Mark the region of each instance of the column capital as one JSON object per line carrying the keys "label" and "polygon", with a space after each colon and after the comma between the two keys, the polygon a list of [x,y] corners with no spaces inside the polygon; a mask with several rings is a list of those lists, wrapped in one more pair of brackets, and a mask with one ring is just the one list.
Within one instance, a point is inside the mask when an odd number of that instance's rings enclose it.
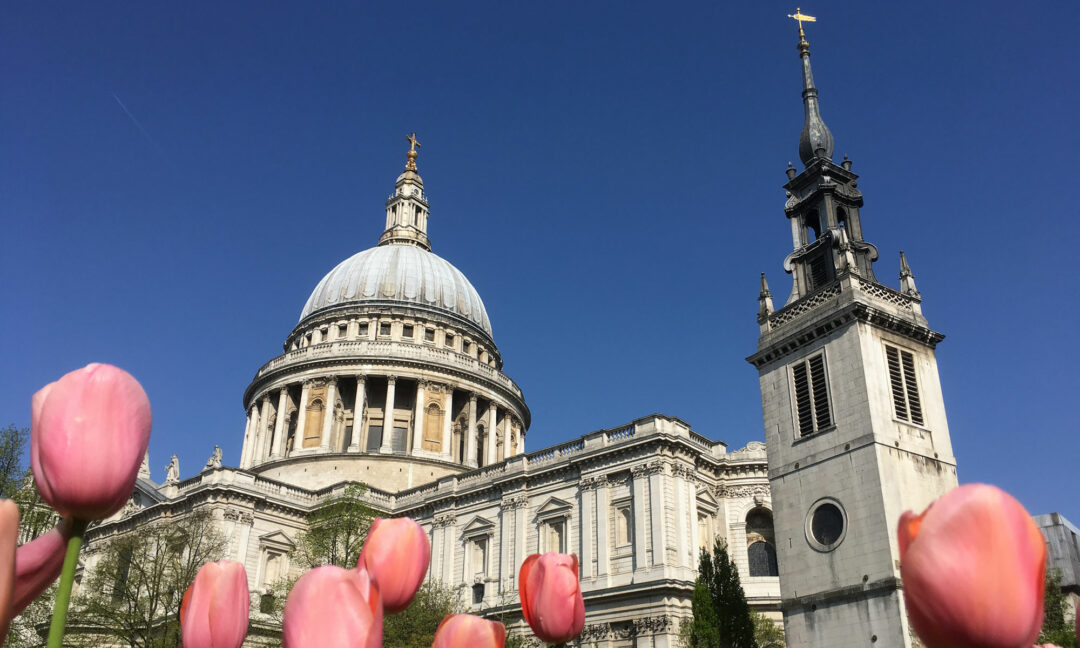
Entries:
{"label": "column capital", "polygon": [[425,389],[431,384],[430,380],[423,378],[417,378],[417,384],[418,388]]}
{"label": "column capital", "polygon": [[398,376],[390,374],[392,375],[387,375],[386,378],[388,382],[388,384],[395,384]]}
{"label": "column capital", "polygon": [[474,403],[478,400],[478,396],[475,392],[471,392],[469,398],[470,403]]}
{"label": "column capital", "polygon": [[356,374],[355,379],[357,380],[358,384],[364,384],[367,377],[363,374]]}

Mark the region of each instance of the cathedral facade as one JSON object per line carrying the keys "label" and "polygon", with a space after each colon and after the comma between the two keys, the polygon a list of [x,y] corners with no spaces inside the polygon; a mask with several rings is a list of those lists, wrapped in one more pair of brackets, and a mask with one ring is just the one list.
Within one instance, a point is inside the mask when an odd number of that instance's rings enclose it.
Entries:
{"label": "cathedral facade", "polygon": [[428,232],[429,204],[418,169],[415,134],[404,167],[385,206],[385,228],[376,245],[340,262],[315,286],[278,355],[259,368],[243,395],[247,418],[239,466],[225,466],[216,452],[198,474],[182,480],[175,459],[161,485],[144,470],[129,508],[89,532],[87,568],[93,569],[94,541],[157,520],[209,509],[227,541],[227,556],[246,566],[256,624],[274,583],[298,569],[288,558],[309,514],[354,483],[366,484],[365,500],[383,516],[412,516],[432,540],[429,577],[460,589],[463,603],[476,613],[513,615],[517,610],[517,570],[528,554],[553,551],[577,554],[587,614],[583,642],[607,647],[672,648],[681,622],[689,617],[698,551],[719,537],[726,541],[752,608],[778,619],[783,615],[790,645],[910,646],[900,586],[894,527],[903,509],[920,509],[957,482],[933,350],[942,337],[928,328],[906,261],[899,291],[880,284],[872,272],[878,250],[863,238],[860,195],[850,161],[832,163],[832,136],[821,119],[804,37],[800,43],[807,119],[799,145],[804,171],[788,170],[786,215],[791,224],[794,250],[783,263],[794,280],[790,299],[778,310],[762,275],[759,349],[748,359],[760,372],[766,441],[732,451],[672,416],[656,414],[535,451],[525,448],[531,415],[521,390],[506,373],[483,302],[464,274],[433,252]]}

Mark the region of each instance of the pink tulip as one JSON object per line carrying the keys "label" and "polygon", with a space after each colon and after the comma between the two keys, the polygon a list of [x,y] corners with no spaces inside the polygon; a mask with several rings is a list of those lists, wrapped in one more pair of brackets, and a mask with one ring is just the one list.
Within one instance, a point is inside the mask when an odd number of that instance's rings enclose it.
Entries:
{"label": "pink tulip", "polygon": [[120,510],[130,497],[148,442],[152,419],[149,401],[141,386],[130,374],[109,364],[90,364],[84,368],[68,373],[59,380],[44,387],[33,396],[32,408],[31,463],[38,490],[44,500],[63,515],[70,515],[81,520],[103,519]]}
{"label": "pink tulip", "polygon": [[1019,502],[999,488],[981,484],[971,484],[954,489],[936,501],[921,516],[905,511],[899,522],[898,536],[904,594],[911,624],[928,648],[1012,648],[1033,646],[1042,625],[1046,546],[1037,526]]}
{"label": "pink tulip", "polygon": [[432,648],[504,648],[506,636],[506,629],[503,623],[487,620],[473,615],[463,614],[447,615],[436,630]]}
{"label": "pink tulip", "polygon": [[246,571],[241,563],[233,561],[208,562],[202,566],[183,597],[180,613],[182,644],[185,648],[240,648],[244,641],[248,628],[250,599]]}
{"label": "pink tulip", "polygon": [[290,592],[285,603],[282,634],[284,648],[381,648],[383,631],[383,608],[378,586],[372,577],[362,568],[348,570],[335,566],[323,566],[309,571],[300,578]]}
{"label": "pink tulip", "polygon": [[564,643],[580,635],[584,626],[584,604],[579,584],[577,555],[571,554],[548,553],[530,555],[522,564],[519,575],[519,592],[523,615],[537,637],[548,643]]}
{"label": "pink tulip", "polygon": [[72,533],[71,518],[65,518],[52,530],[19,547],[15,555],[15,579],[14,598],[12,602],[12,615],[18,615],[58,578],[62,568],[67,545]]}
{"label": "pink tulip", "polygon": [[385,612],[391,614],[399,612],[408,607],[424,579],[430,560],[430,542],[422,527],[409,517],[387,519],[377,518],[369,531],[358,561],[358,566],[367,570],[378,584]]}
{"label": "pink tulip", "polygon": [[12,602],[14,597],[15,571],[15,556],[18,537],[19,517],[18,507],[13,501],[5,499],[0,501],[0,644],[7,635],[11,619],[15,616],[16,612],[12,610]]}

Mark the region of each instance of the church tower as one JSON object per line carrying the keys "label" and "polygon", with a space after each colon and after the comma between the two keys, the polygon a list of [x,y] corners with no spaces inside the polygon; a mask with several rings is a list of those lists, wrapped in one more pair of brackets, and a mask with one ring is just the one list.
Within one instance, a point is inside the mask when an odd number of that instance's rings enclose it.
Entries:
{"label": "church tower", "polygon": [[776,311],[764,273],[761,278],[758,351],[747,359],[759,372],[787,645],[876,648],[912,645],[901,588],[896,530],[899,515],[906,510],[922,511],[929,503],[958,483],[935,356],[935,346],[945,337],[928,326],[907,260],[901,251],[900,291],[879,283],[873,269],[879,250],[865,240],[860,211],[864,203],[850,159],[833,163],[834,138],[822,119],[802,22],[813,19],[797,12],[805,120],[798,144],[803,171],[788,165],[785,212],[791,226],[793,250],[784,261],[784,270],[792,276],[792,291],[785,305]]}

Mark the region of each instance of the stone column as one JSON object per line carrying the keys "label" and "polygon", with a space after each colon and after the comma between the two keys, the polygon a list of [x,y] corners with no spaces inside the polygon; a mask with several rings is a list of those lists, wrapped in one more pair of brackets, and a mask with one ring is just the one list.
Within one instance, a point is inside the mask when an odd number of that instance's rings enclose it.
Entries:
{"label": "stone column", "polygon": [[457,544],[456,519],[452,516],[448,516],[444,521],[444,541],[443,582],[454,586],[463,582],[454,580],[453,569],[455,548]]}
{"label": "stone column", "polygon": [[590,522],[594,519],[596,477],[581,478],[579,489],[581,503],[579,512],[580,546],[579,554],[581,558],[581,578],[586,579],[593,578],[593,539],[596,530],[590,528],[594,526]]}
{"label": "stone column", "polygon": [[267,438],[272,427],[272,422],[269,416],[269,412],[271,404],[269,395],[265,395],[262,399],[262,403],[260,419],[259,430],[256,436],[255,455],[253,458],[253,464],[261,463],[265,460],[267,453],[266,449],[268,442]]}
{"label": "stone column", "polygon": [[[515,541],[514,550],[515,556],[514,565],[517,567],[513,573],[515,578],[517,578],[519,569],[528,554],[528,549],[526,541],[527,535],[526,531],[528,507],[528,498],[523,494],[517,505],[515,519]],[[515,589],[519,589],[520,584],[515,582]]]}
{"label": "stone column", "polygon": [[744,579],[749,576],[749,564],[745,517],[729,525],[733,538],[728,547],[732,561],[735,563],[739,570],[740,577]]}
{"label": "stone column", "polygon": [[329,377],[326,400],[320,440],[320,449],[325,450],[329,449],[331,435],[335,416],[336,388],[337,382],[336,377]]}
{"label": "stone column", "polygon": [[686,468],[682,466],[676,466],[673,471],[674,480],[675,516],[675,531],[676,535],[674,546],[677,552],[676,556],[675,567],[681,568],[687,565],[687,543],[689,539],[686,526],[687,508],[687,501],[685,493],[685,474]]}
{"label": "stone column", "polygon": [[477,467],[476,459],[478,438],[477,437],[477,394],[470,394],[469,406],[469,414],[466,447],[466,457],[463,458],[463,464],[473,467]]}
{"label": "stone column", "polygon": [[650,466],[649,486],[652,533],[653,565],[663,565],[667,563],[666,550],[666,536],[664,486],[665,476],[663,463]]}
{"label": "stone column", "polygon": [[365,436],[364,421],[364,417],[366,401],[366,396],[365,377],[362,375],[356,375],[357,385],[354,403],[353,428],[352,438],[348,450],[350,452],[358,452],[365,448],[366,438],[361,437]]}
{"label": "stone column", "polygon": [[690,520],[691,550],[692,561],[690,566],[696,570],[697,566],[696,558],[701,544],[696,495],[697,485],[695,477],[691,474],[687,481],[688,500],[689,516]]}
{"label": "stone column", "polygon": [[303,440],[305,432],[306,414],[306,410],[310,389],[310,383],[303,383],[302,388],[300,402],[298,406],[298,422],[293,444],[293,452],[295,453],[303,448]]}
{"label": "stone column", "polygon": [[421,379],[417,381],[416,393],[414,405],[414,424],[412,448],[412,453],[416,454],[423,451],[424,415],[425,387],[425,381]]}
{"label": "stone column", "polygon": [[382,441],[380,449],[380,453],[392,453],[392,442],[394,423],[394,417],[396,378],[395,376],[387,376],[387,384],[386,399],[384,407]]}
{"label": "stone column", "polygon": [[453,452],[451,447],[452,439],[452,422],[453,400],[453,388],[447,384],[444,400],[444,414],[442,436],[442,454],[444,459],[448,461],[452,460]]}
{"label": "stone column", "polygon": [[489,465],[497,462],[497,406],[494,401],[490,401],[488,411],[488,424],[486,428],[485,459],[485,464]]}
{"label": "stone column", "polygon": [[633,511],[634,533],[633,541],[634,553],[634,570],[646,569],[647,565],[647,547],[645,542],[646,516],[646,465],[639,465],[632,468],[633,490]]}
{"label": "stone column", "polygon": [[610,512],[609,499],[609,489],[606,477],[601,476],[597,478],[595,493],[595,524],[597,535],[597,559],[596,574],[598,578],[607,576],[610,567],[609,552],[610,542],[608,532],[609,528],[608,524]]}
{"label": "stone column", "polygon": [[245,429],[244,439],[239,467],[245,470],[248,466],[248,457],[251,452],[251,434],[252,422],[255,415],[254,409],[253,409],[247,413]]}
{"label": "stone column", "polygon": [[287,409],[288,389],[287,385],[280,388],[278,403],[276,420],[271,449],[271,458],[278,458],[284,455],[285,445],[284,437],[287,432],[285,428],[287,416]]}

